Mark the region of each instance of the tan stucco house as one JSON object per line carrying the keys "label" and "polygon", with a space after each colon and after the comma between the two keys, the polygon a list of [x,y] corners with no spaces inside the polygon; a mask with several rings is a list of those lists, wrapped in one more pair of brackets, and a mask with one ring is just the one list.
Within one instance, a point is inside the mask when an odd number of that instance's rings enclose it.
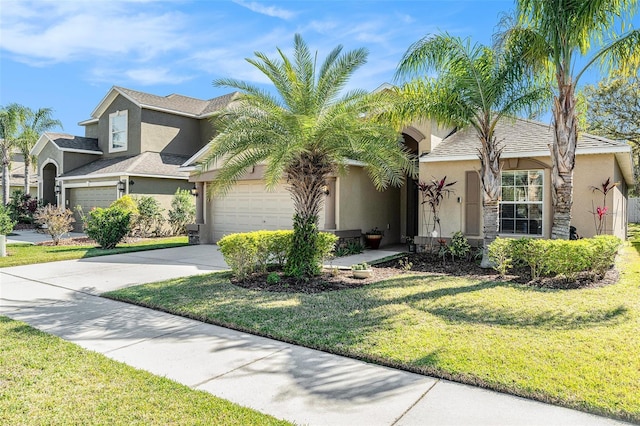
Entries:
{"label": "tan stucco house", "polygon": [[[496,130],[498,141],[505,146],[502,155],[502,189],[500,228],[501,235],[550,237],[552,210],[549,144],[554,136],[550,125],[524,120],[503,121]],[[428,236],[431,232],[428,215],[424,213],[416,181],[408,180],[404,186],[380,192],[374,188],[361,164],[353,162],[346,175],[330,178],[319,228],[345,237],[358,236],[375,227],[384,231],[383,246],[403,242],[406,236]],[[442,201],[441,208],[441,237],[448,238],[456,231],[461,231],[473,242],[480,243],[482,236],[482,198],[479,175],[478,140],[473,130],[442,129],[425,120],[405,128],[403,132],[404,143],[419,159],[420,180],[427,181],[446,176],[448,182],[456,181],[453,194]],[[288,229],[292,227],[293,204],[284,184],[272,191],[266,191],[263,178],[264,166],[256,166],[225,196],[206,197],[207,183],[216,175],[215,167],[205,173],[199,174],[196,167],[207,151],[205,147],[184,163],[184,169],[192,171],[190,179],[198,187],[197,217],[201,242],[213,243],[230,233],[264,229]],[[600,195],[592,193],[591,186],[598,186],[608,178],[620,183],[607,198],[609,213],[606,217],[606,232],[625,238],[626,229],[627,189],[633,182],[630,146],[624,143],[582,133],[578,145],[574,178],[573,224],[582,236],[592,236],[595,232],[593,209],[602,203]]]}
{"label": "tan stucco house", "polygon": [[[550,125],[522,119],[512,120],[507,119],[498,124],[496,131],[497,140],[503,147],[502,156],[502,195],[500,201],[500,236],[525,236],[550,238],[553,212],[550,174],[552,165],[548,146],[553,142],[553,129]],[[607,208],[605,233],[612,234],[624,239],[626,235],[627,199],[628,187],[634,183],[631,148],[628,144],[581,132],[577,145],[573,195],[572,224],[583,238],[593,236],[596,231],[593,212],[603,204],[602,195],[591,190],[592,185],[598,187],[609,178],[619,184],[607,197]],[[482,196],[479,176],[480,162],[478,158],[479,141],[473,129],[466,129],[450,135],[420,157],[420,175],[422,179],[447,176],[447,181],[456,181],[455,195],[444,199],[440,213],[443,237],[450,237],[455,231],[462,231],[470,240],[482,238]],[[426,235],[424,227],[420,235]]]}
{"label": "tan stucco house", "polygon": [[85,212],[94,207],[105,207],[124,194],[155,196],[164,208],[168,208],[173,195],[178,188],[191,189],[194,185],[188,182],[189,173],[180,169],[181,165],[208,142],[213,135],[213,129],[208,119],[213,112],[226,106],[232,99],[233,93],[206,101],[180,95],[159,96],[114,86],[92,112],[90,118],[79,123],[85,129],[83,137],[60,133],[44,133],[30,153],[38,157],[38,197],[44,202],[72,208],[80,204]]}

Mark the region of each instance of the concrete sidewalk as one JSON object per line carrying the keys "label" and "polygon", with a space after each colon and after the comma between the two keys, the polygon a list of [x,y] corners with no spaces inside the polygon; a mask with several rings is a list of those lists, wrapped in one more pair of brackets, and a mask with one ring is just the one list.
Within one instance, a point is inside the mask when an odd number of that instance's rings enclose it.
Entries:
{"label": "concrete sidewalk", "polygon": [[[18,320],[112,358],[271,415],[301,424],[326,425],[612,425],[625,423],[580,412],[438,379],[366,363],[203,323],[98,297],[100,293],[126,286],[227,269],[216,246],[203,245],[0,269],[0,314]],[[366,253],[365,262],[390,253],[382,251]],[[363,261],[358,258],[342,258],[346,266]]]}

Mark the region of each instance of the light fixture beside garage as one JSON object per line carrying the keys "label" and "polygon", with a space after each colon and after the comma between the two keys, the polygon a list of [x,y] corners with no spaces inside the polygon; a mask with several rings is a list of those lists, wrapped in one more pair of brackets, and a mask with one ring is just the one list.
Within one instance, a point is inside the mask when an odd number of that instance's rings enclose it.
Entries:
{"label": "light fixture beside garage", "polygon": [[198,197],[198,192],[196,184],[194,183],[193,189],[192,187],[190,191],[190,192],[192,196]]}
{"label": "light fixture beside garage", "polygon": [[126,188],[126,181],[121,180],[121,181],[118,182],[117,187],[120,192],[125,192]]}
{"label": "light fixture beside garage", "polygon": [[59,182],[57,184],[56,182],[55,189],[55,194],[58,195],[61,193],[61,186]]}

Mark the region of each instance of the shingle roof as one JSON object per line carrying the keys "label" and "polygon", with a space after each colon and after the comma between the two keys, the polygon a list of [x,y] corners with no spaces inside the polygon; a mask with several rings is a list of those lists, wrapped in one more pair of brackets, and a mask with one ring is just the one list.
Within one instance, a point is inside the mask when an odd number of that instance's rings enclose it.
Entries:
{"label": "shingle roof", "polygon": [[[553,127],[547,124],[523,119],[505,119],[498,123],[495,133],[498,143],[503,147],[502,158],[517,157],[524,154],[530,156],[536,153],[549,154],[548,145],[553,142]],[[473,128],[467,128],[453,134],[445,139],[422,159],[427,162],[462,159],[466,159],[472,156],[476,159],[480,145],[476,132]],[[619,152],[624,149],[628,149],[628,145],[622,141],[617,141],[585,133],[580,133],[578,143],[577,154],[587,151],[596,150],[604,152]]]}
{"label": "shingle roof", "polygon": [[47,132],[46,134],[51,141],[61,149],[75,149],[89,151],[93,151],[97,153],[101,153],[98,143],[98,140],[94,138],[89,138],[60,133],[55,133]]}
{"label": "shingle roof", "polygon": [[231,101],[235,93],[228,94],[208,100],[203,100],[176,94],[172,94],[164,97],[116,86],[114,88],[129,97],[142,106],[153,107],[192,115],[203,118],[210,114],[227,106]]}
{"label": "shingle roof", "polygon": [[63,175],[63,178],[83,176],[99,177],[100,175],[117,174],[167,176],[181,178],[188,177],[188,173],[177,170],[189,157],[177,155],[152,152],[145,152],[138,155],[100,159],[75,169]]}

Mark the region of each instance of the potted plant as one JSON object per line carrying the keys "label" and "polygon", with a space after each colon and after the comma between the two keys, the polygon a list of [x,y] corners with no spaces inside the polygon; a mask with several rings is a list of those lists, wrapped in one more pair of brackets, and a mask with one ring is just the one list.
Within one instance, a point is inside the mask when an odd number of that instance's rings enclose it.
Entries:
{"label": "potted plant", "polygon": [[369,231],[365,235],[365,241],[367,246],[372,249],[378,249],[380,245],[381,240],[384,234],[384,232],[375,227]]}
{"label": "potted plant", "polygon": [[414,241],[414,237],[411,236],[407,236],[406,235],[405,240],[408,245],[408,249],[409,253],[416,253],[416,245]]}
{"label": "potted plant", "polygon": [[365,262],[357,264],[353,264],[351,267],[353,275],[354,278],[365,279],[370,277],[373,275],[373,271],[369,265]]}

